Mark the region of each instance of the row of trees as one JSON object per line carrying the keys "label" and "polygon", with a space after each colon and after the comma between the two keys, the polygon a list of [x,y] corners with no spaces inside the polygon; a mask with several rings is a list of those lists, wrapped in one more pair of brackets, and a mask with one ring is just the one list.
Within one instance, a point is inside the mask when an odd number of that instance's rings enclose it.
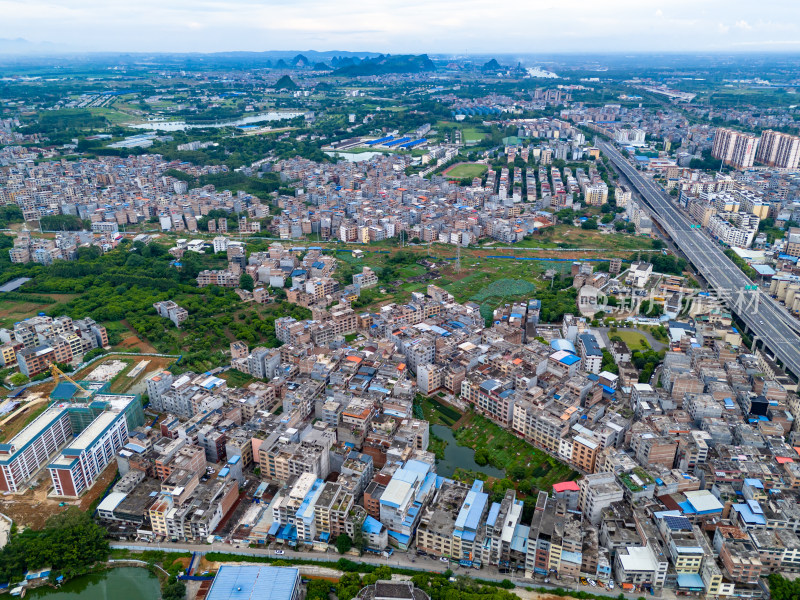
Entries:
{"label": "row of trees", "polygon": [[45,231],[72,231],[89,230],[91,227],[91,222],[88,220],[83,220],[74,215],[46,215],[41,217],[40,222],[41,229]]}

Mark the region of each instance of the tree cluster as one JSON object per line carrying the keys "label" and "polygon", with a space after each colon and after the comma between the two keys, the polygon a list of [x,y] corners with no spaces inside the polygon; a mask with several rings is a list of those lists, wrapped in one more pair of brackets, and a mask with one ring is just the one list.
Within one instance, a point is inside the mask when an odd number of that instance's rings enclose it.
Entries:
{"label": "tree cluster", "polygon": [[773,573],[768,576],[770,594],[773,600],[797,600],[800,596],[800,580],[790,580],[777,573]]}
{"label": "tree cluster", "polygon": [[10,582],[21,578],[25,571],[38,569],[42,567],[51,567],[51,579],[61,574],[68,578],[84,573],[89,566],[97,562],[106,560],[110,552],[104,529],[92,521],[89,514],[75,507],[71,507],[65,511],[50,517],[42,530],[27,529],[23,533],[12,535],[5,547],[0,552],[0,582]]}

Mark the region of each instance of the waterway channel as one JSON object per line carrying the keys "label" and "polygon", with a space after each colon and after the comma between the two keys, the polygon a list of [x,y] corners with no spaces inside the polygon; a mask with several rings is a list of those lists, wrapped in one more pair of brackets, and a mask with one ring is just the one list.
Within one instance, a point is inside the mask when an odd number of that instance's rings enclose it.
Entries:
{"label": "waterway channel", "polygon": [[434,425],[430,428],[433,435],[447,442],[443,459],[437,459],[437,473],[444,477],[451,478],[457,468],[460,468],[482,473],[499,479],[505,477],[505,472],[490,465],[480,466],[474,461],[475,451],[470,448],[458,445],[452,430],[444,425]]}
{"label": "waterway channel", "polygon": [[34,589],[26,594],[26,598],[49,600],[158,600],[161,596],[159,579],[145,568],[129,567],[120,567],[97,573],[81,576],[69,581],[57,589],[46,587]]}

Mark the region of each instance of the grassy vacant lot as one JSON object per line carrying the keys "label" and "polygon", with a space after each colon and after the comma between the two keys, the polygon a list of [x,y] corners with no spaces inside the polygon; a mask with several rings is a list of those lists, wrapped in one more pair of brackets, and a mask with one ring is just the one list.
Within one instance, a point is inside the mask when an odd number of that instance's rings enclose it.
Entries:
{"label": "grassy vacant lot", "polygon": [[433,425],[440,424],[451,428],[461,417],[462,413],[453,407],[440,402],[435,398],[429,398],[420,396],[418,400],[421,405],[424,419],[428,421]]}
{"label": "grassy vacant lot", "polygon": [[461,179],[468,178],[481,177],[488,170],[488,166],[484,164],[470,163],[462,163],[452,167],[452,168],[446,171],[445,175],[449,177]]}
{"label": "grassy vacant lot", "polygon": [[242,387],[255,380],[252,376],[233,369],[230,369],[218,375],[219,377],[226,380],[229,387]]}
{"label": "grassy vacant lot", "polygon": [[604,234],[596,230],[584,230],[579,227],[567,224],[561,224],[548,228],[539,235],[515,244],[515,247],[542,248],[603,248],[618,251],[645,249],[652,250],[652,239],[645,237],[639,237],[627,234],[617,233]]}
{"label": "grassy vacant lot", "polygon": [[609,332],[609,337],[618,336],[628,346],[631,351],[645,349],[649,349],[650,345],[642,334],[636,331],[630,330],[618,330],[613,333]]}
{"label": "grassy vacant lot", "polygon": [[51,308],[53,304],[47,303],[40,303],[35,301],[15,300],[0,300],[0,327],[7,328],[13,328],[14,323],[36,315],[40,312],[45,312]]}
{"label": "grassy vacant lot", "polygon": [[520,279],[541,286],[544,282],[538,277],[543,269],[543,265],[550,269],[550,263],[539,263],[535,261],[517,261],[501,259],[488,259],[482,258],[473,260],[462,258],[462,268],[470,274],[443,286],[461,302],[467,301],[494,282],[503,279]]}
{"label": "grassy vacant lot", "polygon": [[458,429],[454,433],[459,444],[476,450],[487,449],[490,464],[506,471],[507,476],[522,493],[529,494],[533,488],[548,491],[554,483],[576,479],[579,475],[568,466],[558,461],[485,418],[474,414],[461,421]]}

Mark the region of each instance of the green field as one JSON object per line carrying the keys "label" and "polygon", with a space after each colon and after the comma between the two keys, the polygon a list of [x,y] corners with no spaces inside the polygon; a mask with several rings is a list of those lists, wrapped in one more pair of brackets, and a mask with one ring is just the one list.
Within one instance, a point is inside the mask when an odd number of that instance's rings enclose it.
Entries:
{"label": "green field", "polygon": [[93,107],[86,109],[94,115],[99,115],[104,117],[109,121],[112,126],[117,125],[131,123],[143,122],[145,120],[140,117],[136,117],[110,107]]}
{"label": "green field", "polygon": [[414,277],[424,275],[427,271],[427,269],[420,265],[414,264],[405,266],[399,269],[399,273],[403,278]]}
{"label": "green field", "polygon": [[482,177],[488,169],[488,166],[484,164],[472,163],[464,163],[456,165],[446,172],[446,176],[461,179],[467,178]]}
{"label": "green field", "polygon": [[628,346],[631,351],[643,349],[643,348],[650,349],[650,345],[642,334],[636,331],[630,330],[619,330],[613,333],[609,332],[609,337],[619,337]]}
{"label": "green field", "polygon": [[465,142],[479,142],[484,139],[487,134],[481,131],[474,127],[462,127],[461,130],[464,143]]}

